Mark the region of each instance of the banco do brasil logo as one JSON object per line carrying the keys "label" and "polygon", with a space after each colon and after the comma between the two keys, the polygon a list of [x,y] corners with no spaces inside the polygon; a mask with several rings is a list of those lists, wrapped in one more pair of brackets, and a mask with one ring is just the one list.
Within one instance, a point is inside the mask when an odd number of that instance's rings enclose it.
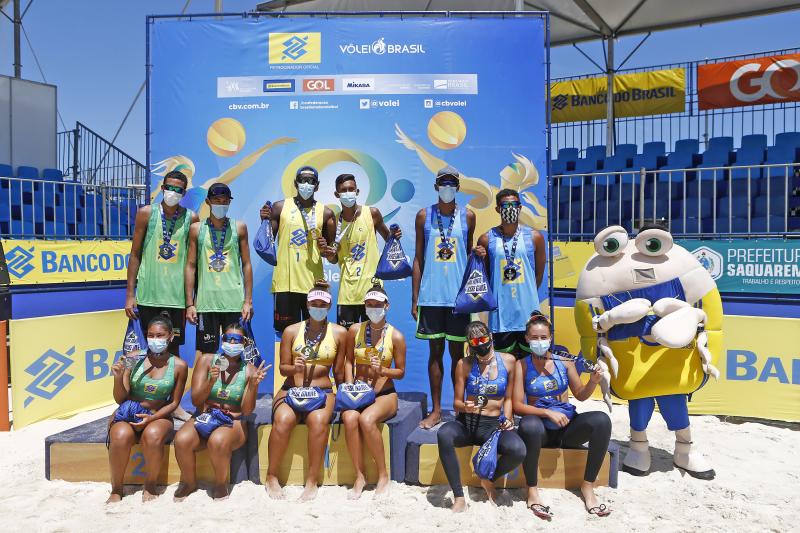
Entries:
{"label": "banco do brasil logo", "polygon": [[565,108],[568,104],[568,99],[567,95],[560,94],[555,96],[552,100],[552,104],[554,109],[561,110]]}
{"label": "banco do brasil logo", "polygon": [[28,366],[24,371],[35,378],[24,388],[30,395],[22,402],[25,408],[34,400],[34,396],[47,400],[51,400],[65,388],[74,378],[66,372],[74,362],[71,358],[75,351],[75,347],[71,347],[62,354],[52,349],[48,350]]}
{"label": "banco do brasil logo", "polygon": [[18,278],[22,278],[35,269],[31,263],[34,257],[33,253],[33,248],[27,249],[17,246],[5,254],[8,269],[11,274]]}
{"label": "banco do brasil logo", "polygon": [[317,32],[308,32],[304,33],[269,33],[269,64],[286,64],[321,63],[321,33]]}
{"label": "banco do brasil logo", "polygon": [[303,229],[297,229],[291,233],[290,243],[296,247],[300,247],[306,244],[307,240],[306,231]]}

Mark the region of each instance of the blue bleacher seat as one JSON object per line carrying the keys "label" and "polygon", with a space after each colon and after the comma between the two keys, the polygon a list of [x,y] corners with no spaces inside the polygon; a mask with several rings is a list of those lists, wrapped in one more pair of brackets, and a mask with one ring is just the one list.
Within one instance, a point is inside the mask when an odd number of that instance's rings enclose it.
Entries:
{"label": "blue bleacher seat", "polygon": [[751,135],[746,135],[742,136],[741,141],[741,149],[754,150],[759,150],[764,151],[767,147],[767,136],[763,134],[753,134]]}
{"label": "blue bleacher seat", "polygon": [[[764,149],[756,148],[743,148],[736,151],[736,161],[731,165],[734,167],[752,165],[759,165],[763,164],[765,155]],[[762,175],[762,169],[759,167],[755,168],[750,167],[746,168],[735,168],[731,169],[731,179],[733,180],[750,178],[752,180],[760,179]]]}
{"label": "blue bleacher seat", "polygon": [[775,147],[782,148],[795,149],[800,148],[800,132],[784,132],[776,135],[775,138]]}
{"label": "blue bleacher seat", "polygon": [[647,155],[660,156],[665,154],[666,147],[664,142],[660,141],[655,141],[649,142],[643,144],[642,154]]}
{"label": "blue bleacher seat", "polygon": [[58,169],[47,168],[42,170],[42,179],[45,181],[59,181],[57,182],[63,181],[63,173]]}
{"label": "blue bleacher seat", "polygon": [[637,144],[620,144],[615,147],[614,155],[619,156],[625,159],[632,159],[637,153]]}
{"label": "blue bleacher seat", "polygon": [[729,165],[731,161],[731,152],[728,150],[717,148],[710,148],[702,153],[702,163],[698,165],[698,168],[703,168],[723,166]]}
{"label": "blue bleacher seat", "polygon": [[729,152],[733,151],[733,137],[723,136],[725,137],[713,137],[709,139],[707,148],[706,152],[718,151],[721,152]]}
{"label": "blue bleacher seat", "polygon": [[696,139],[683,139],[675,141],[675,148],[674,153],[678,153],[695,154],[699,153],[699,141]]}
{"label": "blue bleacher seat", "polygon": [[557,160],[565,162],[574,162],[578,160],[579,156],[579,148],[562,148],[558,150]]}
{"label": "blue bleacher seat", "polygon": [[746,218],[748,213],[748,203],[737,197],[730,197],[726,195],[719,198],[717,202],[717,210],[716,214],[718,218],[722,217],[727,218],[730,213],[735,217],[742,217]]}
{"label": "blue bleacher seat", "polygon": [[[753,211],[754,216],[763,217],[770,215],[783,217],[787,209],[787,200],[782,196],[774,196],[760,195],[752,199]],[[791,200],[789,203],[789,209],[791,209]]]}
{"label": "blue bleacher seat", "polygon": [[602,145],[597,145],[593,146],[586,147],[585,155],[584,159],[598,161],[605,159],[606,155],[606,146]]}
{"label": "blue bleacher seat", "polygon": [[28,166],[17,166],[17,172],[16,177],[23,179],[31,179],[36,180],[40,179],[39,172],[37,168]]}
{"label": "blue bleacher seat", "polygon": [[770,164],[792,163],[796,161],[797,157],[797,148],[786,146],[774,146],[767,148],[767,153],[765,163]]}
{"label": "blue bleacher seat", "polygon": [[718,216],[716,220],[716,233],[746,233],[748,230],[748,221],[746,216],[742,217],[732,216],[734,217],[730,217],[726,216]]}
{"label": "blue bleacher seat", "polygon": [[[753,217],[751,224],[751,232],[756,232],[763,233],[768,231],[771,232],[782,232],[787,231],[785,216],[777,216],[773,215],[768,217],[764,216],[758,217]],[[793,231],[794,229],[791,224],[792,219],[790,216],[789,221],[789,226],[788,231]]]}
{"label": "blue bleacher seat", "polygon": [[580,159],[576,162],[575,167],[574,173],[593,173],[597,171],[600,167],[604,159]]}
{"label": "blue bleacher seat", "polygon": [[[12,166],[7,164],[0,164],[0,178],[10,178],[14,176]],[[0,179],[0,189],[5,190],[9,188],[9,181],[7,180]]]}
{"label": "blue bleacher seat", "polygon": [[558,175],[563,174],[567,171],[567,166],[566,161],[561,161],[557,159],[551,161],[551,171],[552,175]]}

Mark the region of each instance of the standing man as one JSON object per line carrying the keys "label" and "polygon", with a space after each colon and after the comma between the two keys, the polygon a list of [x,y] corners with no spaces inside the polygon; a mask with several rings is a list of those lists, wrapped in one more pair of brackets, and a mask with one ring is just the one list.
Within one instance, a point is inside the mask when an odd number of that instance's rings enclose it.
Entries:
{"label": "standing man", "polygon": [[[230,189],[225,183],[215,183],[209,187],[206,202],[210,208],[210,216],[203,222],[193,223],[190,228],[188,256],[185,270],[186,312],[188,321],[196,325],[196,354],[216,353],[220,346],[220,337],[227,327],[238,322],[240,318],[248,322],[253,317],[252,300],[252,271],[246,223],[227,218],[232,197]],[[195,279],[197,279],[197,290],[195,295]]]}
{"label": "standing man", "polygon": [[273,233],[277,238],[277,265],[273,271],[272,290],[274,297],[274,328],[279,335],[288,326],[308,318],[307,296],[315,281],[324,277],[321,251],[334,242],[336,223],[333,212],[316,201],[313,196],[319,187],[318,171],[309,165],[298,169],[294,183],[297,190],[297,196],[278,201],[271,205],[265,204],[260,211],[261,220],[270,219]]}
{"label": "standing man", "polygon": [[466,337],[466,327],[470,319],[469,314],[453,314],[454,304],[466,267],[467,257],[471,250],[476,218],[471,210],[457,206],[455,199],[456,193],[459,189],[459,172],[451,167],[445,167],[438,172],[434,188],[439,194],[439,202],[417,213],[415,224],[416,232],[416,245],[412,279],[412,315],[417,322],[417,338],[429,340],[430,353],[428,367],[433,410],[419,425],[428,430],[441,421],[441,399],[443,375],[443,358],[445,343],[447,339],[451,360],[451,378],[454,382],[455,369],[458,362],[463,356]]}
{"label": "standing man", "polygon": [[531,352],[525,339],[526,324],[531,312],[540,308],[538,289],[542,282],[546,265],[546,244],[541,233],[528,226],[518,223],[522,206],[518,190],[504,189],[496,194],[496,210],[500,215],[502,223],[479,237],[475,251],[478,256],[484,258],[486,268],[498,306],[488,317],[496,351],[513,354],[519,359]]}
{"label": "standing man", "polygon": [[187,177],[179,171],[171,171],[165,176],[161,186],[163,196],[160,204],[146,205],[138,209],[135,220],[135,225],[127,273],[127,283],[125,307],[126,315],[131,319],[139,319],[143,331],[147,331],[150,320],[166,310],[169,314],[173,325],[174,337],[168,348],[170,353],[179,357],[179,346],[184,344],[185,306],[184,272],[187,256],[187,248],[190,224],[198,221],[198,215],[179,205],[188,185]]}
{"label": "standing man", "polygon": [[391,233],[385,224],[381,213],[377,208],[357,205],[357,198],[359,191],[355,177],[351,174],[341,174],[336,179],[335,184],[336,190],[335,195],[340,200],[342,208],[335,226],[335,236],[332,246],[327,246],[323,255],[332,263],[340,264],[341,274],[338,294],[337,323],[348,330],[353,324],[368,321],[364,304],[364,296],[372,286],[380,255],[376,238],[376,231],[386,241],[391,235],[401,239],[402,233],[399,227]]}

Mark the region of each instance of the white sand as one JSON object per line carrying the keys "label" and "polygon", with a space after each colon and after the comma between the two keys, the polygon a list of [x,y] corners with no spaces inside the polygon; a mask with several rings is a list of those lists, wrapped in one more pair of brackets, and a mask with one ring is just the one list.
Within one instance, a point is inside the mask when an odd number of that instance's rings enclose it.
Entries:
{"label": "white sand", "polygon": [[[392,531],[435,531],[484,532],[578,528],[615,531],[783,531],[800,530],[800,432],[754,423],[734,425],[709,416],[691,418],[699,448],[710,455],[718,475],[714,481],[704,482],[682,475],[670,465],[674,438],[656,413],[649,429],[654,471],[647,477],[637,478],[621,472],[619,489],[599,488],[599,496],[615,510],[609,518],[589,517],[576,493],[543,489],[544,498],[557,514],[550,525],[537,519],[525,507],[520,491],[501,492],[501,507],[495,508],[482,501],[482,492],[471,488],[466,494],[471,506],[463,515],[454,515],[445,507],[452,499],[446,487],[413,487],[393,483],[391,496],[376,503],[368,490],[359,502],[348,502],[345,487],[323,487],[313,505],[295,503],[300,487],[288,487],[289,502],[273,502],[267,498],[262,486],[248,482],[235,486],[228,501],[215,502],[202,490],[180,504],[172,503],[173,485],[154,503],[142,504],[140,488],[116,505],[105,506],[109,484],[48,481],[44,478],[44,439],[48,435],[109,414],[107,407],[65,420],[46,421],[12,433],[0,433],[0,518],[2,531],[179,531],[188,526],[194,531],[232,532],[245,530],[284,531],[361,531],[373,533]],[[625,441],[628,430],[627,408],[615,406],[613,439]],[[587,401],[579,409],[603,409],[601,402]]]}

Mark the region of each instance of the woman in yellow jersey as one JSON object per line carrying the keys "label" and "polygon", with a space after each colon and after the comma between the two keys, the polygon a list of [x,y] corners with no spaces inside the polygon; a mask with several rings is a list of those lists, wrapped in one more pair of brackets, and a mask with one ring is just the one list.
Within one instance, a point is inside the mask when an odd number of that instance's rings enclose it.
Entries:
{"label": "woman in yellow jersey", "polygon": [[177,434],[174,441],[176,457],[181,471],[181,482],[174,495],[175,501],[181,501],[197,489],[195,465],[195,452],[207,447],[214,472],[215,480],[212,494],[215,499],[223,499],[228,496],[228,477],[232,452],[246,443],[246,432],[241,419],[254,411],[258,387],[269,369],[263,362],[257,367],[243,359],[246,336],[244,328],[234,322],[226,327],[222,339],[220,353],[203,355],[197,362],[194,368],[191,391],[192,401],[197,410],[192,420],[184,424]]}
{"label": "woman in yellow jersey", "polygon": [[145,478],[143,494],[143,502],[157,498],[156,485],[163,455],[163,444],[173,430],[172,414],[178,406],[184,391],[188,370],[186,362],[168,351],[168,346],[173,340],[173,326],[168,312],[164,312],[150,320],[146,331],[148,348],[144,357],[134,354],[125,356],[111,367],[114,378],[113,393],[114,399],[119,406],[110,420],[109,435],[109,460],[112,490],[107,503],[119,502],[123,495],[123,484],[132,446],[138,442],[143,452]]}
{"label": "woman in yellow jersey", "polygon": [[345,427],[348,448],[356,471],[356,479],[348,499],[358,499],[366,483],[365,468],[362,451],[362,437],[377,467],[378,475],[375,497],[379,497],[388,491],[389,476],[385,460],[383,440],[378,425],[394,416],[398,408],[398,397],[393,380],[403,378],[405,373],[406,343],[402,333],[387,323],[386,317],[389,301],[385,291],[378,285],[374,285],[364,297],[365,311],[369,320],[352,325],[348,331],[344,366],[346,383],[352,383],[357,380],[370,384],[376,393],[374,403],[362,410],[349,410],[342,412],[342,420]]}
{"label": "woman in yellow jersey", "polygon": [[[333,384],[330,375],[332,369],[338,384],[343,380],[343,364],[347,330],[327,320],[332,301],[327,282],[319,279],[307,296],[309,319],[289,326],[284,330],[280,345],[280,373],[287,378],[280,391],[276,393],[273,405],[272,429],[268,441],[269,459],[266,486],[269,496],[274,499],[284,499],[284,493],[277,476],[292,431],[299,421],[304,421],[308,430],[308,444],[309,466],[306,482],[300,501],[307,501],[315,499],[334,408]],[[286,398],[290,390],[301,388],[319,388],[326,396],[324,405],[310,412],[303,412],[291,408]]]}

